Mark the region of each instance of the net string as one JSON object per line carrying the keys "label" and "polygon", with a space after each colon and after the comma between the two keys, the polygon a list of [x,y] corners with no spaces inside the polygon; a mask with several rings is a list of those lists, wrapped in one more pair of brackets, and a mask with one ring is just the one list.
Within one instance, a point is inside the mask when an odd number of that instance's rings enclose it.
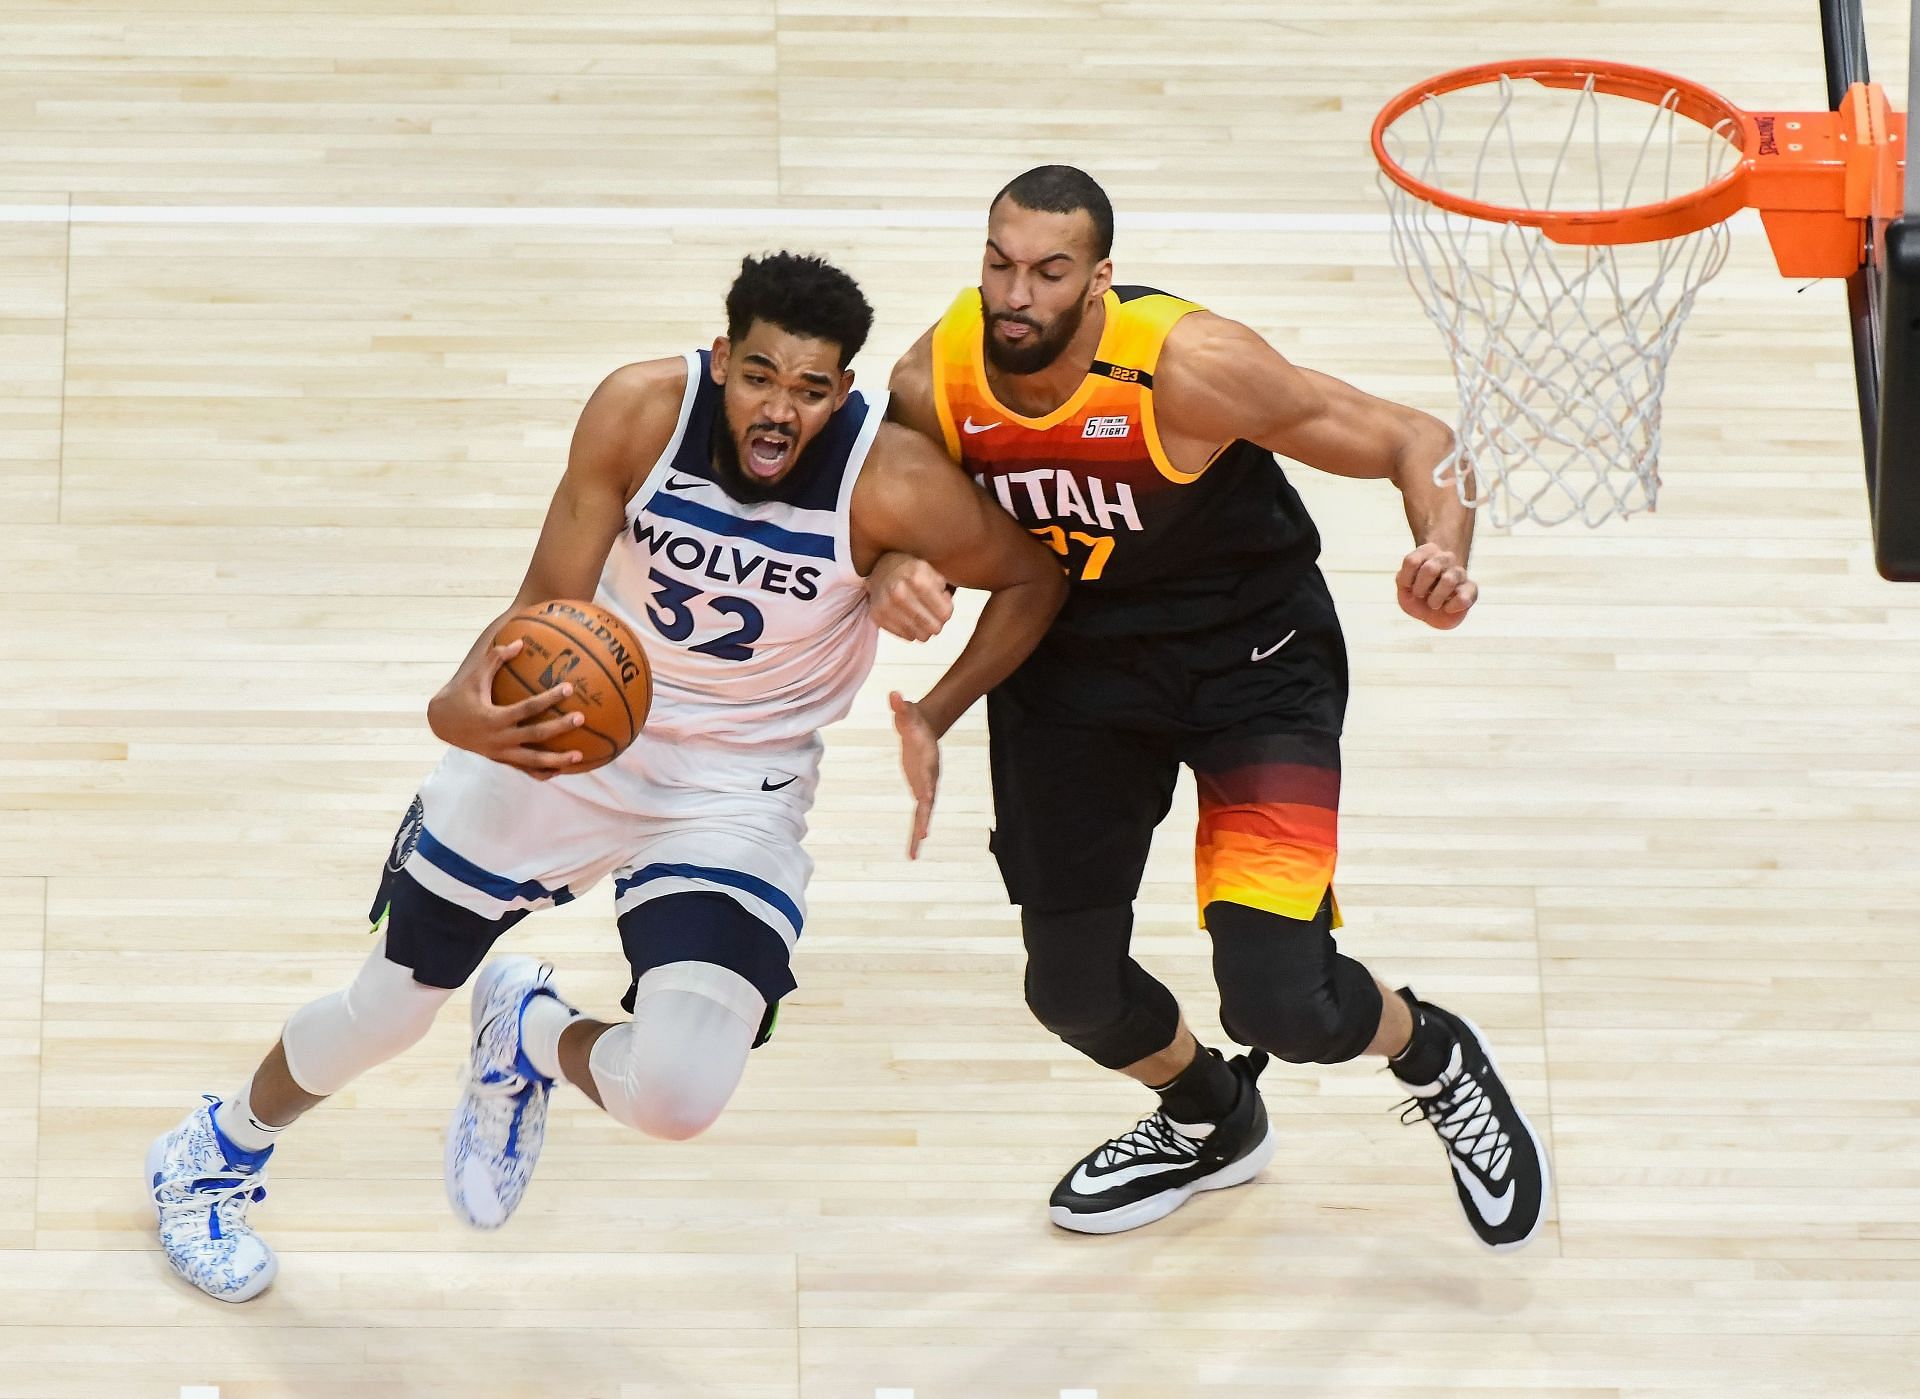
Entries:
{"label": "net string", "polygon": [[[1552,526],[1577,519],[1591,526],[1658,505],[1661,391],[1678,335],[1699,288],[1723,267],[1730,244],[1724,224],[1658,243],[1621,247],[1554,244],[1536,229],[1457,215],[1419,198],[1382,176],[1390,208],[1393,253],[1443,337],[1455,366],[1460,426],[1454,451],[1434,472],[1501,527],[1527,519]],[[1633,203],[1644,172],[1658,168],[1659,193],[1638,202],[1672,199],[1681,127],[1675,91],[1652,107],[1616,200],[1608,202],[1599,95],[1591,75],[1571,101],[1542,190],[1530,179],[1516,133],[1514,88],[1506,76],[1497,80],[1497,105],[1477,143],[1468,188],[1472,198],[1484,201],[1490,168],[1504,160],[1516,207],[1550,210],[1563,195],[1568,161],[1584,129],[1590,137],[1594,199],[1578,207],[1620,208]],[[1447,131],[1447,103],[1431,96],[1416,107],[1421,148],[1410,162],[1401,121],[1386,133],[1391,155],[1429,185],[1444,186],[1440,165]],[[1703,185],[1728,170],[1738,152],[1724,124],[1707,133]]]}

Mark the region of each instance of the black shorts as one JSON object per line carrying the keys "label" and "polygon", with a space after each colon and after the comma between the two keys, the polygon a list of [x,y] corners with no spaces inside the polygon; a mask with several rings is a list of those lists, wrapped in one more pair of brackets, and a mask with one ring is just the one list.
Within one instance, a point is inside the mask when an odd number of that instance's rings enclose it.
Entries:
{"label": "black shorts", "polygon": [[1195,770],[1199,794],[1196,869],[1199,907],[1221,900],[1310,921],[1331,889],[1336,852],[1340,746],[1348,689],[1346,647],[1320,571],[1310,568],[1272,607],[1200,632],[1084,639],[1056,633],[988,700],[996,826],[991,844],[1012,901],[1041,913],[1126,904],[1136,898],[1153,830],[1168,813],[1180,764]]}

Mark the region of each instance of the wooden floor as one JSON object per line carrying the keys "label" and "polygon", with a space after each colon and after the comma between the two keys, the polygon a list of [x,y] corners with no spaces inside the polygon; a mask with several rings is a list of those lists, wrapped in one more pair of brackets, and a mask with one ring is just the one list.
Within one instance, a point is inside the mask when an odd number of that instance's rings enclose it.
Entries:
{"label": "wooden floor", "polygon": [[[1392,1082],[1368,1065],[1269,1071],[1280,1155],[1256,1184],[1104,1241],[1051,1230],[1044,1197],[1066,1165],[1149,1103],[1051,1040],[1021,1005],[1019,937],[983,843],[989,809],[978,715],[953,735],[932,849],[912,867],[883,692],[924,685],[958,642],[889,647],[853,716],[832,733],[800,990],[721,1124],[692,1144],[645,1142],[564,1096],[528,1206],[498,1235],[465,1232],[442,1204],[438,1140],[465,1034],[463,1011],[287,1135],[259,1222],[282,1253],[281,1281],[255,1304],[224,1308],[174,1281],[154,1247],[136,1166],[146,1142],[203,1092],[233,1089],[294,1006],[351,975],[380,853],[434,751],[422,704],[516,584],[581,400],[606,369],[710,339],[738,256],[779,244],[831,253],[866,283],[881,320],[857,368],[869,384],[975,271],[984,200],[1026,164],[1074,159],[1107,181],[1121,209],[1120,271],[1248,319],[1295,359],[1445,414],[1452,394],[1438,342],[1390,260],[1363,136],[1378,103],[1429,71],[1502,53],[1563,52],[1660,63],[1762,106],[1821,103],[1813,5],[1445,4],[1006,0],[983,6],[782,0],[247,4],[17,3],[0,26],[0,1384],[8,1399],[593,1396],[597,1399],[1056,1399],[1268,1399],[1272,1396],[1915,1396],[1920,1374],[1920,595],[1873,574],[1840,289],[1781,281],[1756,235],[1701,300],[1668,388],[1662,509],[1619,528],[1482,536],[1482,605],[1459,633],[1430,633],[1398,615],[1389,579],[1408,542],[1391,488],[1301,474],[1354,651],[1341,878],[1349,951],[1481,1022],[1556,1159],[1557,1208],[1529,1251],[1497,1259],[1472,1244],[1429,1135],[1397,1124]],[[1189,791],[1162,836],[1141,901],[1140,951],[1216,1038],[1205,939],[1191,927]],[[609,1010],[624,984],[605,893],[516,933],[587,1007]],[[1879,69],[1896,77],[1905,5],[1872,0]],[[425,227],[397,211],[459,206]]]}

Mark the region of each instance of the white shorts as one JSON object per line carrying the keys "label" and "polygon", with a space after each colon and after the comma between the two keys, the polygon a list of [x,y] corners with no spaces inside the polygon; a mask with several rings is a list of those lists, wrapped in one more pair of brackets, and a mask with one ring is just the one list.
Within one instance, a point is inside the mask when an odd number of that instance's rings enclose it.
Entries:
{"label": "white shorts", "polygon": [[[801,846],[817,785],[822,744],[816,735],[800,746],[770,749],[699,745],[652,738],[643,732],[617,762],[592,773],[543,781],[463,750],[451,750],[426,780],[395,841],[375,916],[392,906],[393,875],[401,871],[425,892],[468,913],[468,918],[438,918],[470,941],[480,919],[502,931],[529,910],[569,902],[612,874],[621,931],[636,977],[651,967],[683,961],[712,961],[741,973],[771,1004],[793,987],[788,961],[805,923],[805,890],[813,865]],[[674,899],[671,919],[648,919],[647,906],[674,895],[705,895],[704,899]],[[388,926],[389,948],[418,944],[421,930]]]}

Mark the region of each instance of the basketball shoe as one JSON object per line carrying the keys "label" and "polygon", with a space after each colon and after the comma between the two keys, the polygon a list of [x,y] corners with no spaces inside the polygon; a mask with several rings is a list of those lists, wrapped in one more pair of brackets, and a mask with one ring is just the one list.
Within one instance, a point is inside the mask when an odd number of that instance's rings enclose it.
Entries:
{"label": "basketball shoe", "polygon": [[1435,1023],[1453,1037],[1451,1053],[1438,1078],[1428,1083],[1403,1082],[1411,1096],[1403,1103],[1402,1121],[1409,1124],[1424,1118],[1437,1134],[1452,1169],[1457,1196],[1468,1223],[1483,1244],[1496,1252],[1517,1249],[1530,1241],[1541,1225],[1551,1180],[1547,1155],[1527,1118],[1512,1101],[1482,1033],[1470,1020],[1418,999],[1405,987],[1399,993],[1414,1013],[1420,1034]]}
{"label": "basketball shoe", "polygon": [[493,1229],[505,1224],[524,1196],[543,1143],[549,1094],[554,1082],[537,1071],[521,1048],[521,1021],[526,1006],[535,996],[558,996],[547,984],[554,969],[527,956],[508,956],[490,962],[475,981],[471,1001],[475,1035],[461,1097],[452,1115],[445,1148],[444,1173],[447,1196],[457,1216],[476,1228]]}
{"label": "basketball shoe", "polygon": [[185,1280],[216,1299],[234,1303],[248,1301],[269,1286],[277,1273],[277,1257],[247,1222],[248,1207],[265,1198],[265,1165],[273,1149],[246,1152],[229,1141],[212,1120],[220,1100],[208,1094],[205,1102],[175,1128],[154,1140],[146,1155],[146,1181],[155,1209],[160,1240],[169,1265]]}
{"label": "basketball shoe", "polygon": [[1083,1158],[1055,1189],[1050,1199],[1050,1220],[1059,1227],[1083,1233],[1110,1234],[1134,1229],[1165,1217],[1197,1193],[1240,1185],[1254,1177],[1272,1159],[1277,1143],[1255,1082],[1268,1061],[1261,1050],[1229,1060],[1229,1067],[1241,1081],[1235,1105],[1217,1122],[1180,1123],[1158,1110]]}

